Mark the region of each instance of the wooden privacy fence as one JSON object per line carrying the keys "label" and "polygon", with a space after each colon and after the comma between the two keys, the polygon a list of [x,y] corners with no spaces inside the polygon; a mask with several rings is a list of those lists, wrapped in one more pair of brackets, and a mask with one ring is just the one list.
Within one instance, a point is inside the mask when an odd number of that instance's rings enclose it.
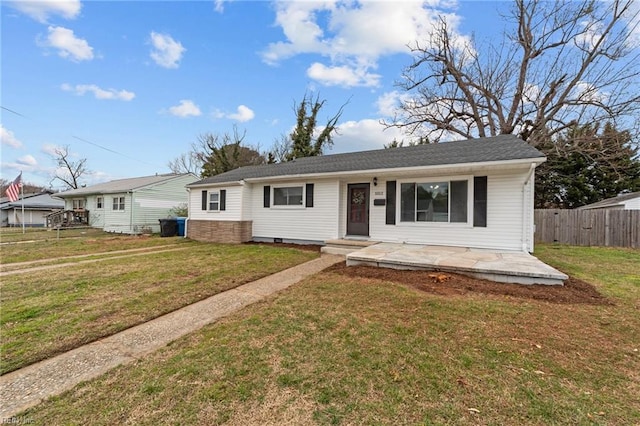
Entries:
{"label": "wooden privacy fence", "polygon": [[545,243],[557,243],[582,246],[610,246],[640,248],[640,210],[614,210],[608,209],[586,210],[542,209],[534,212],[535,229],[535,241]]}

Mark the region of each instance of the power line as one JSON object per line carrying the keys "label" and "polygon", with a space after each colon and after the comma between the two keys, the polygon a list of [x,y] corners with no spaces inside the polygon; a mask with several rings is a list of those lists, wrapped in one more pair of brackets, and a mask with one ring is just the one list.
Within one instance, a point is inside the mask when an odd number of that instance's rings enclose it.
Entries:
{"label": "power line", "polygon": [[159,165],[146,162],[134,157],[131,157],[111,149],[98,144],[79,137],[74,135],[71,136],[76,139],[91,145],[95,146],[104,150],[124,157],[133,160],[155,167],[159,167],[157,166]]}
{"label": "power line", "polygon": [[[139,159],[139,158],[132,157],[122,153],[98,144],[77,136],[71,134],[71,137],[88,144],[95,146],[104,150],[138,162],[155,167],[163,167],[156,164],[149,163]],[[21,117],[29,119],[30,118],[18,112],[0,105],[1,109],[5,110]]]}
{"label": "power line", "polygon": [[8,108],[1,106],[0,107],[2,109],[8,111],[14,114],[22,117],[27,118],[26,116]]}

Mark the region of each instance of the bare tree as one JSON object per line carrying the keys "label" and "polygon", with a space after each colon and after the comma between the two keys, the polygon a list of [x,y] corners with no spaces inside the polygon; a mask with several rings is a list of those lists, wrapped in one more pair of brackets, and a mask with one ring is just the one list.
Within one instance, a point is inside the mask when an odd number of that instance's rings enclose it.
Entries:
{"label": "bare tree", "polygon": [[271,151],[267,152],[268,163],[278,163],[287,161],[287,157],[292,150],[292,142],[290,137],[286,134],[282,134],[279,139],[276,139],[273,143]]}
{"label": "bare tree", "polygon": [[259,147],[248,146],[243,143],[246,135],[246,130],[241,135],[235,125],[233,129],[233,134],[226,133],[222,134],[206,133],[199,136],[198,143],[203,149],[197,154],[202,162],[202,168],[201,177],[208,177],[229,171],[244,166],[264,164],[266,161],[265,157],[259,151]]}
{"label": "bare tree", "polygon": [[198,145],[192,143],[190,151],[184,153],[172,160],[167,165],[172,172],[177,174],[188,173],[192,173],[196,175],[200,175],[203,164],[203,157],[201,154],[202,151]]}
{"label": "bare tree", "polygon": [[82,158],[76,161],[72,161],[68,145],[61,147],[56,147],[54,150],[53,158],[57,165],[57,168],[53,175],[51,182],[59,180],[65,184],[68,189],[77,189],[79,186],[79,179],[90,171],[86,168],[86,158]]}
{"label": "bare tree", "polygon": [[632,0],[615,0],[608,2],[588,0],[574,1],[516,0],[507,19],[511,22],[500,44],[477,47],[474,39],[462,37],[454,33],[443,18],[429,41],[417,41],[410,47],[415,60],[405,69],[399,86],[407,92],[396,117],[385,125],[405,129],[407,133],[424,136],[435,142],[439,140],[494,136],[500,134],[516,134],[535,147],[559,133],[578,124],[611,122],[629,128],[640,115],[640,49],[633,33],[639,26],[638,8],[634,9]]}

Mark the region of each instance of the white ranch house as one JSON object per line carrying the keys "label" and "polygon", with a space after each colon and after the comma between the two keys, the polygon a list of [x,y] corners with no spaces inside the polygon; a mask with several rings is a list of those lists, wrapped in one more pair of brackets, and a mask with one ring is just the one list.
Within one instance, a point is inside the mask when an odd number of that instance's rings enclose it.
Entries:
{"label": "white ranch house", "polygon": [[244,167],[189,184],[189,215],[186,226],[187,237],[197,240],[216,242],[237,242],[256,241],[317,243],[346,238],[385,242],[467,247],[532,252],[534,227],[533,216],[534,169],[546,159],[542,153],[514,136],[503,135],[498,137],[305,158],[278,164]]}
{"label": "white ranch house", "polygon": [[167,217],[172,209],[188,202],[188,193],[184,186],[198,178],[193,174],[163,174],[157,175],[117,180],[62,192],[55,195],[65,200],[65,210],[87,215],[90,227],[100,228],[108,232],[135,234],[146,232],[160,233],[159,220]]}

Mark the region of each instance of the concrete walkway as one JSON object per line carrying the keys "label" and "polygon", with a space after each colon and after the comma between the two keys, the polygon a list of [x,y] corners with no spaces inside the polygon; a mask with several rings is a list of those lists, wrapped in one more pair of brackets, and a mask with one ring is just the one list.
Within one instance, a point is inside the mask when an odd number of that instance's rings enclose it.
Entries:
{"label": "concrete walkway", "polygon": [[339,262],[344,261],[344,257],[324,254],[319,258],[216,295],[163,316],[87,345],[75,349],[55,357],[26,367],[0,377],[0,419],[6,419],[51,397],[60,394],[82,382],[96,377],[121,364],[129,363],[165,346],[169,343],[237,311],[242,308],[263,299],[296,283],[303,279]]}

